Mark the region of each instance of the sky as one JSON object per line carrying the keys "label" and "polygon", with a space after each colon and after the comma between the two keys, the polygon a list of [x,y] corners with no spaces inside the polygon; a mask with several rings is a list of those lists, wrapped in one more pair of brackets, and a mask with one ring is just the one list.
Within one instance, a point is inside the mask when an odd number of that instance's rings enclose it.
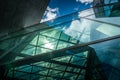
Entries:
{"label": "sky", "polygon": [[[86,16],[84,15],[89,15],[91,12],[93,15],[93,9],[91,9],[86,12],[86,11],[82,13],[79,11],[83,11],[84,10],[92,7],[92,4],[93,0],[50,0],[50,1],[49,5],[48,5],[46,10],[43,16],[43,20],[42,18],[41,22],[46,22],[47,26],[48,25],[52,27],[51,24],[56,25],[56,22],[62,22],[62,23],[66,22],[70,20],[71,21],[64,25],[65,24],[63,24],[58,27],[60,27],[59,31],[60,30],[64,31],[64,33],[73,37],[74,38],[79,39],[79,31],[80,32],[84,30],[85,27],[86,29],[86,25],[88,27],[91,25],[91,22],[88,21],[83,19],[79,20],[76,20],[77,19],[75,18]],[[56,17],[59,17],[70,14],[73,13],[75,14],[75,16],[73,18],[72,15],[70,15],[67,17],[58,18]],[[87,38],[86,35],[84,39],[83,37],[83,41],[88,40],[90,40],[85,38]],[[74,12],[78,12],[76,15]],[[56,18],[57,18],[58,19],[54,19]],[[88,29],[89,31],[89,28],[87,28]],[[86,31],[88,32],[87,29]],[[76,19],[74,20],[72,19]],[[47,22],[45,21],[49,21]],[[78,33],[76,33],[77,31]],[[78,17],[75,17],[76,16]],[[87,23],[89,24],[86,24]]]}
{"label": "sky", "polygon": [[50,0],[50,1],[49,5],[48,5],[43,17],[44,18],[40,21],[43,22],[44,22],[58,17],[69,14],[74,12],[81,11],[85,9],[90,8],[92,5],[93,0]]}

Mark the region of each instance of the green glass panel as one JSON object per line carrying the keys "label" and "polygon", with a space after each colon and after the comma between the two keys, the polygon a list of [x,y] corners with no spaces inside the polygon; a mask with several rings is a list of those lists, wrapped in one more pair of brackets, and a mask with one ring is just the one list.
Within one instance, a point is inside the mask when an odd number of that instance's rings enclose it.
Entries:
{"label": "green glass panel", "polygon": [[25,50],[24,50],[20,53],[24,54],[33,55],[35,54],[35,47]]}
{"label": "green glass panel", "polygon": [[68,78],[68,79],[72,76],[77,75],[75,74],[69,73],[65,73],[64,76],[64,78]]}
{"label": "green glass panel", "polygon": [[72,46],[74,44],[66,43],[68,42],[59,41],[57,49],[60,49]]}
{"label": "green glass panel", "polygon": [[48,80],[54,80],[54,78],[52,77],[47,77]]}
{"label": "green glass panel", "polygon": [[47,52],[51,52],[52,50],[44,48],[41,48],[37,47],[36,54],[34,55],[46,53]]}
{"label": "green glass panel", "polygon": [[49,68],[50,64],[50,63],[42,61],[38,63],[35,63],[35,65],[47,68]]}
{"label": "green glass panel", "polygon": [[74,72],[74,68],[72,67],[67,66],[67,70],[65,71],[69,71]]}
{"label": "green glass panel", "polygon": [[25,57],[20,57],[18,56],[14,59],[16,60],[23,59]]}
{"label": "green glass panel", "polygon": [[43,45],[47,43],[54,43],[52,42],[57,41],[57,39],[54,39],[54,36],[53,38],[48,36],[49,37],[39,35],[39,40],[37,44],[38,45]]}
{"label": "green glass panel", "polygon": [[62,40],[68,41],[69,40],[69,36],[65,34],[64,35],[63,31],[60,37],[61,41]]}
{"label": "green glass panel", "polygon": [[61,71],[53,70],[52,69],[50,70],[48,75],[57,76],[61,73]]}
{"label": "green glass panel", "polygon": [[63,73],[63,72],[52,70],[52,73],[56,73],[54,74],[49,73],[51,74],[48,75],[59,79],[62,77]]}
{"label": "green glass panel", "polygon": [[38,36],[36,36],[30,43],[30,44],[35,45],[37,44]]}
{"label": "green glass panel", "polygon": [[32,45],[28,45],[23,49],[25,50],[30,49],[36,47]]}
{"label": "green glass panel", "polygon": [[29,66],[27,67],[21,68],[19,70],[19,68],[15,70],[19,71],[26,72],[30,73],[32,68],[32,66]]}
{"label": "green glass panel", "polygon": [[78,80],[84,80],[85,79],[84,75],[80,75],[78,78]]}
{"label": "green glass panel", "polygon": [[74,68],[73,72],[75,72],[79,73],[80,68],[79,70],[79,68]]}
{"label": "green glass panel", "polygon": [[13,69],[18,70],[23,69],[31,66],[29,65],[26,65],[22,66],[16,67]]}
{"label": "green glass panel", "polygon": [[41,76],[36,74],[30,74],[30,76],[31,80],[40,80]]}
{"label": "green glass panel", "polygon": [[48,71],[48,69],[41,71],[38,72],[40,73],[38,74],[47,75]]}
{"label": "green glass panel", "polygon": [[60,34],[60,31],[54,29],[50,29],[50,30],[43,31],[39,34],[47,35],[45,36],[53,37],[58,39]]}
{"label": "green glass panel", "polygon": [[34,65],[32,68],[32,73],[36,73],[36,74],[41,71],[44,70],[45,70],[45,69],[39,66]]}
{"label": "green glass panel", "polygon": [[[77,61],[76,58],[73,58],[74,61],[72,62],[70,63],[73,64],[83,66],[84,66],[85,62],[86,62],[86,59],[78,59]],[[75,60],[74,60],[74,59],[75,59]]]}
{"label": "green glass panel", "polygon": [[9,70],[7,74],[8,77],[12,77],[13,75],[13,71],[11,70]]}
{"label": "green glass panel", "polygon": [[77,43],[77,40],[76,39],[71,37],[69,41],[75,43]]}
{"label": "green glass panel", "polygon": [[[29,80],[30,80],[30,74],[24,74],[21,76],[19,76],[20,79]],[[17,76],[17,78],[18,78],[18,77]]]}
{"label": "green glass panel", "polygon": [[51,67],[51,68],[64,71],[65,70],[66,66],[64,66],[56,64],[52,64]]}
{"label": "green glass panel", "polygon": [[64,62],[68,63],[71,57],[72,56],[68,56],[64,57],[56,58],[54,60],[62,62]]}
{"label": "green glass panel", "polygon": [[114,10],[116,11],[112,11],[110,16],[114,17],[119,16],[120,16],[120,10]]}
{"label": "green glass panel", "polygon": [[[23,79],[25,76],[26,75],[28,75],[26,73],[17,71],[14,71],[14,77],[17,78]],[[23,77],[22,78],[22,76],[23,76]],[[29,77],[28,78],[29,80]]]}
{"label": "green glass panel", "polygon": [[70,80],[75,80],[77,76],[78,75],[74,75],[70,77]]}
{"label": "green glass panel", "polygon": [[83,58],[87,58],[88,51],[85,51],[85,52],[74,54],[75,57]]}
{"label": "green glass panel", "polygon": [[46,41],[46,43],[43,43],[45,44],[38,46],[40,47],[43,48],[41,47],[52,50],[56,49],[57,41],[52,42]]}
{"label": "green glass panel", "polygon": [[7,50],[16,45],[17,39],[18,38],[14,39],[11,39],[4,41],[0,43],[0,49]]}

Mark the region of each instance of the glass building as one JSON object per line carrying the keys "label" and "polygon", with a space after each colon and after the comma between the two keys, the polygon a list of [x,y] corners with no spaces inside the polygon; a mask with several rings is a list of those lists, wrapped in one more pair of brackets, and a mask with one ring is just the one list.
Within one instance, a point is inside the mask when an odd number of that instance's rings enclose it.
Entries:
{"label": "glass building", "polygon": [[32,25],[23,29],[20,29],[16,31],[12,32],[11,32],[7,35],[1,37],[0,40],[0,76],[2,80],[120,80],[120,0],[94,0],[93,5],[93,7],[91,7],[82,11],[79,11],[63,16],[44,22]]}

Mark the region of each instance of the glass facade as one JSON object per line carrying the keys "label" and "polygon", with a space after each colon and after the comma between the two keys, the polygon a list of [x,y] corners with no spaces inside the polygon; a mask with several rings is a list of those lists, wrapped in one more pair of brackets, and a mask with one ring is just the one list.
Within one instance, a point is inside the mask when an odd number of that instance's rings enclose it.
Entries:
{"label": "glass facade", "polygon": [[[120,16],[120,4],[118,0],[100,0],[100,3],[99,0],[97,0],[99,1],[95,0],[94,4],[96,7],[94,9],[96,16],[97,17],[115,17]],[[104,5],[104,6],[103,7],[103,5]],[[98,13],[99,13],[99,14],[98,15]]]}
{"label": "glass facade", "polygon": [[[119,7],[120,2],[116,0],[109,0],[111,1],[105,0],[101,0],[98,2],[95,0],[94,2],[94,6],[89,9],[82,11],[66,15],[67,16],[57,18],[53,20],[42,23],[37,24],[26,28],[24,30],[20,30],[9,34],[11,36],[3,36],[0,40],[0,52],[1,50],[0,59],[0,68],[3,69],[3,72],[1,71],[5,79],[9,79],[22,80],[89,80],[112,80],[117,79],[115,80],[120,80],[120,62],[120,25],[119,21],[120,17],[119,12],[120,8]],[[98,5],[96,4],[100,4],[100,6]]]}

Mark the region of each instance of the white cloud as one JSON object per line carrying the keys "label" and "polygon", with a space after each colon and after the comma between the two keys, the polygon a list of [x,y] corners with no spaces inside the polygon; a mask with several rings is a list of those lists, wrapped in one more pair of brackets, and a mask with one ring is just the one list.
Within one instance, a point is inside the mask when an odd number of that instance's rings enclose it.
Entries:
{"label": "white cloud", "polygon": [[[83,42],[85,41],[89,41],[90,40],[89,36],[85,35],[87,34],[90,35],[90,30],[92,23],[92,21],[82,18],[80,17],[84,17],[89,15],[94,14],[94,12],[92,8],[91,9],[84,11],[78,13],[78,15],[80,18],[80,20],[74,20],[72,21],[70,26],[68,27],[70,28],[64,29],[64,32],[68,35],[72,36],[72,37],[77,39]],[[85,31],[84,32],[84,36],[83,34],[81,40],[79,39],[81,38],[79,38],[81,34],[83,31],[84,29]],[[91,18],[92,19],[96,17],[93,15],[86,18]]]}
{"label": "white cloud", "polygon": [[82,17],[93,18],[91,19],[95,18],[95,17],[94,13],[95,15],[93,8],[92,8],[79,12],[79,15],[77,16]]}
{"label": "white cloud", "polygon": [[87,4],[86,5],[93,2],[93,0],[76,0],[76,2],[79,2]]}
{"label": "white cloud", "polygon": [[59,13],[59,9],[57,8],[53,8],[53,9],[49,7],[47,7],[47,9],[44,14],[43,16],[45,17],[40,21],[43,22],[53,19],[57,17]]}
{"label": "white cloud", "polygon": [[[84,21],[80,21],[80,20],[74,20],[74,21],[72,21],[71,25],[70,25],[70,27],[67,29],[63,31],[68,35],[76,39],[81,41],[81,42],[88,42],[89,41],[89,36],[86,35],[87,34],[89,35],[89,32],[90,30],[89,30],[89,25],[91,25],[89,23],[88,24],[86,24],[87,21],[84,20]],[[81,33],[84,31],[84,34]],[[81,38],[81,37],[83,37]],[[87,27],[87,28],[86,27]],[[85,31],[84,30],[85,30]]]}
{"label": "white cloud", "polygon": [[69,35],[73,37],[74,38],[78,39],[79,37],[80,32],[83,30],[83,27],[79,26],[81,25],[81,22],[79,20],[75,20],[71,22],[71,24],[68,29],[65,29],[64,32]]}

